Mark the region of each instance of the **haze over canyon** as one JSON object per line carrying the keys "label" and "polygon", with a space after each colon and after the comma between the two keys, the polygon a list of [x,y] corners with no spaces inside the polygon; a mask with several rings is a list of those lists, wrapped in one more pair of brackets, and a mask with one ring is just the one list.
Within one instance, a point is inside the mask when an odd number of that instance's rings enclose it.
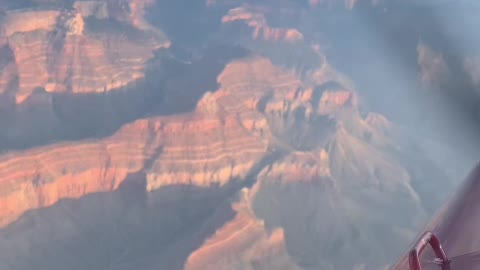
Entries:
{"label": "haze over canyon", "polygon": [[472,1],[320,0],[299,1],[287,0],[175,0],[0,0],[0,270],[117,270],[138,269],[201,270],[206,269],[237,270],[389,269],[479,158],[480,41],[474,33],[480,23],[476,16],[480,6]]}

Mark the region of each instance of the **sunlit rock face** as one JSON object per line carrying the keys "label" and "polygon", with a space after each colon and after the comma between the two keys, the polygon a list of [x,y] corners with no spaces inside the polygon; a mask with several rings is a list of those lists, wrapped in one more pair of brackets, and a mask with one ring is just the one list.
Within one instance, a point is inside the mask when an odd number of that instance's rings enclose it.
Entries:
{"label": "sunlit rock face", "polygon": [[[375,221],[374,217],[361,221],[349,216],[348,211],[368,212],[373,202],[364,203],[374,198],[380,207],[375,211],[386,214],[394,208],[409,209],[409,222],[397,222],[398,232],[392,241],[399,241],[407,234],[413,234],[416,224],[425,216],[421,200],[412,186],[415,180],[397,159],[383,151],[394,147],[386,136],[393,125],[383,117],[371,115],[363,119],[358,112],[356,93],[338,85],[317,86],[302,82],[293,73],[274,66],[269,59],[257,56],[249,56],[229,62],[217,77],[219,88],[213,92],[207,92],[200,98],[194,111],[177,115],[146,118],[125,125],[111,137],[74,143],[65,143],[8,154],[3,157],[4,174],[2,182],[2,225],[16,228],[13,222],[28,210],[55,205],[61,199],[79,199],[88,194],[115,190],[133,174],[140,173],[145,177],[144,191],[153,192],[177,185],[183,185],[208,189],[232,184],[249,187],[254,181],[253,199],[243,203],[252,209],[246,217],[242,210],[224,227],[219,227],[215,236],[207,237],[204,245],[190,255],[184,267],[194,269],[216,265],[222,269],[228,269],[233,264],[243,265],[255,261],[267,268],[284,262],[291,269],[314,267],[329,259],[327,255],[320,261],[302,253],[304,249],[321,249],[324,241],[316,240],[306,245],[294,242],[311,234],[326,234],[326,228],[315,231],[297,231],[292,224],[276,221],[288,217],[290,210],[272,209],[268,202],[263,202],[265,196],[283,198],[293,207],[303,207],[304,201],[283,194],[283,187],[302,188],[309,185],[319,186],[319,194],[333,193],[333,203],[322,206],[323,211],[339,213],[338,221],[346,226],[332,241],[342,241],[343,233],[350,235],[353,230],[369,230],[368,224]],[[257,227],[256,208],[260,219],[278,229],[271,231]],[[391,197],[398,196],[397,204],[385,204],[384,191]],[[242,238],[243,230],[251,230],[248,236],[260,234],[251,240]],[[264,250],[264,257],[257,257],[257,250]],[[340,250],[349,253],[353,247],[346,247]],[[279,251],[283,259],[267,259],[276,257]],[[366,239],[350,245],[363,245]],[[307,218],[297,210],[300,220]],[[245,254],[243,260],[238,257],[239,253]],[[278,191],[268,185],[279,186]],[[306,200],[314,194],[302,196]],[[364,192],[359,190],[363,187],[369,187]]]}
{"label": "sunlit rock face", "polygon": [[[17,11],[8,11],[3,19],[2,32],[4,36],[3,51],[11,57],[5,64],[10,72],[3,76],[1,93],[13,92],[17,103],[21,103],[30,96],[35,89],[42,88],[49,92],[89,93],[102,92],[118,89],[144,76],[146,62],[153,57],[153,51],[160,48],[169,46],[170,42],[158,31],[149,31],[145,27],[141,27],[137,21],[139,15],[134,14],[131,19],[121,21],[109,13],[109,6],[104,2],[81,2],[74,2],[72,10],[41,10],[29,9]],[[130,4],[140,10],[139,4],[134,2]]]}
{"label": "sunlit rock face", "polygon": [[[398,76],[411,83],[414,99],[445,92],[460,65],[475,85],[477,61],[473,54],[452,66],[451,56],[426,38],[419,40],[415,20],[400,27],[395,16],[405,11],[403,4],[380,1],[201,1],[194,3],[161,1],[32,1],[1,3],[0,66],[0,124],[6,127],[0,131],[0,260],[0,268],[8,270],[47,269],[265,269],[385,269],[393,263],[451,189],[452,177],[460,174],[445,149],[431,146],[438,142],[421,132],[412,132],[393,111],[410,111],[410,105],[396,89],[411,89],[392,79]],[[384,29],[406,33],[401,52],[409,72],[382,63],[396,57],[385,58]],[[396,97],[390,105],[376,106],[392,93]],[[361,23],[378,26],[380,34],[367,31]]]}
{"label": "sunlit rock face", "polygon": [[[284,229],[278,228],[272,230],[266,229],[264,220],[259,220],[255,215],[251,205],[252,191],[248,189],[242,189],[236,196],[232,203],[232,208],[235,212],[234,217],[222,226],[196,250],[188,257],[184,269],[269,269],[276,268],[294,270],[301,269],[290,256],[286,249]],[[211,220],[223,214],[221,211],[216,211]]]}
{"label": "sunlit rock face", "polygon": [[303,41],[303,34],[296,29],[278,28],[271,27],[267,24],[266,19],[263,14],[252,11],[242,7],[240,7],[229,10],[228,14],[222,18],[222,23],[225,24],[233,23],[237,21],[243,22],[251,28],[252,28],[252,32],[251,36],[254,40],[258,39],[262,39],[268,41],[280,41],[292,43],[297,42]]}

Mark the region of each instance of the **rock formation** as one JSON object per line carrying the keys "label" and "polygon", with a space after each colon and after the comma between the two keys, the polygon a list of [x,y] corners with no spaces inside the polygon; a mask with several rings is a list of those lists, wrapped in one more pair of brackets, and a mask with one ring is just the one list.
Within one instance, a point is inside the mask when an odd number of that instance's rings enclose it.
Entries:
{"label": "rock formation", "polygon": [[[208,94],[200,101],[197,110],[193,113],[171,117],[163,117],[140,120],[125,126],[110,138],[102,141],[92,141],[74,144],[55,145],[30,151],[9,154],[4,156],[4,177],[2,177],[2,225],[7,224],[29,209],[51,205],[62,198],[75,198],[93,192],[113,190],[130,174],[144,169],[147,174],[147,190],[154,190],[166,185],[180,184],[191,184],[201,186],[208,186],[214,184],[224,184],[233,179],[243,179],[245,175],[262,157],[267,152],[268,139],[259,137],[266,121],[248,105],[260,98],[266,87],[276,87],[281,91],[288,90],[294,78],[276,69],[265,59],[252,59],[229,64],[218,78],[221,87],[215,94],[215,98]],[[259,68],[266,72],[271,69],[271,74],[262,73],[267,76],[257,76]],[[22,166],[23,170],[12,169]],[[237,101],[243,98],[243,104]],[[250,95],[255,92],[258,97]],[[252,102],[245,98],[253,98]],[[250,84],[242,83],[249,80]],[[242,74],[243,79],[236,74]]]}
{"label": "rock formation", "polygon": [[222,23],[226,24],[231,23],[238,21],[243,22],[250,27],[253,28],[252,34],[251,35],[252,39],[262,39],[268,41],[283,41],[292,43],[296,42],[303,41],[303,34],[296,29],[275,28],[268,25],[266,19],[263,14],[252,11],[244,7],[239,7],[230,10],[227,15],[222,18]]}
{"label": "rock formation", "polygon": [[[28,210],[50,206],[65,198],[79,198],[91,193],[115,190],[132,175],[140,173],[145,175],[145,189],[150,192],[178,185],[207,188],[221,187],[235,183],[247,186],[257,178],[259,182],[252,187],[250,200],[234,207],[237,214],[188,257],[185,268],[193,270],[214,265],[227,270],[231,265],[257,262],[267,268],[283,261],[288,269],[297,269],[293,259],[303,264],[322,265],[312,255],[296,253],[304,249],[318,249],[322,241],[312,239],[307,246],[294,244],[308,235],[304,230],[294,230],[293,224],[282,222],[289,210],[274,212],[265,198],[282,197],[284,187],[303,189],[306,185],[314,185],[324,192],[335,194],[331,199],[336,203],[325,205],[322,211],[335,212],[341,207],[349,208],[351,199],[361,210],[369,206],[363,203],[365,198],[372,197],[383,203],[381,192],[385,191],[392,196],[408,196],[403,206],[419,215],[410,219],[417,222],[422,220],[422,206],[417,193],[413,190],[410,175],[392,156],[382,151],[391,146],[385,137],[391,127],[387,120],[380,116],[369,115],[364,120],[358,113],[355,92],[337,86],[323,87],[306,85],[291,73],[274,66],[268,59],[256,55],[231,61],[218,76],[219,89],[204,95],[193,112],[172,116],[164,116],[142,119],[126,125],[109,138],[72,143],[65,143],[4,155],[0,164],[2,197],[0,197],[2,226],[10,224]],[[269,232],[255,216],[258,212],[258,216],[279,228]],[[336,222],[350,224],[355,221],[340,214]],[[398,225],[401,231],[411,231],[412,223]],[[370,192],[352,192],[365,186],[374,189]],[[377,210],[384,214],[394,206],[388,205]],[[358,230],[363,230],[370,219],[358,225]],[[285,244],[293,254],[292,260],[285,252]],[[373,142],[363,142],[366,133]],[[302,220],[307,213],[297,210]],[[320,227],[318,233],[323,234],[326,228]],[[269,261],[265,258],[277,258],[285,259]],[[344,233],[353,233],[347,226]],[[342,252],[351,250],[346,247]]]}
{"label": "rock formation", "polygon": [[[235,1],[206,1],[206,6],[185,13],[201,25],[205,22],[215,30],[193,45],[173,37],[168,41],[162,31],[164,20],[147,19],[148,5],[161,3],[149,0],[109,1],[73,1],[66,7],[59,1],[39,1],[35,4],[50,3],[46,9],[30,8],[3,12],[0,40],[0,108],[6,122],[20,119],[25,111],[45,110],[48,117],[37,123],[19,121],[21,125],[33,125],[31,129],[13,128],[0,134],[0,141],[23,130],[37,131],[34,124],[48,126],[66,114],[85,114],[84,118],[117,119],[109,133],[93,133],[80,141],[42,141],[44,145],[0,154],[0,268],[10,270],[66,268],[71,262],[83,269],[219,269],[381,269],[406,246],[433,206],[423,201],[431,187],[447,182],[443,173],[433,174],[437,182],[425,181],[433,176],[427,172],[440,170],[424,159],[398,126],[379,112],[371,112],[362,102],[362,90],[330,64],[319,34],[310,32],[305,22],[314,22],[321,4],[339,3],[352,10],[360,1],[327,1],[283,2],[296,8],[289,9],[276,6],[269,1],[239,3]],[[443,68],[441,59],[419,48],[422,79],[433,81],[444,73],[425,71],[433,68]],[[211,60],[204,49],[225,43],[246,49],[247,55],[233,56],[228,51]],[[131,117],[124,113],[144,106],[149,108]],[[211,22],[205,13],[218,15],[219,21]],[[177,20],[165,29],[182,29]],[[159,69],[148,69],[153,61]],[[472,70],[473,60],[465,63]],[[80,255],[94,257],[91,262]],[[68,105],[57,104],[63,100],[69,101]]]}
{"label": "rock formation", "polygon": [[245,188],[240,192],[238,200],[233,203],[232,207],[235,212],[235,216],[219,229],[188,257],[184,269],[188,270],[205,269],[232,269],[239,267],[246,269],[275,269],[295,270],[300,269],[289,256],[286,250],[284,233],[282,229],[278,228],[268,232],[264,222],[262,220],[258,220],[251,208],[251,191]]}
{"label": "rock formation", "polygon": [[[75,6],[78,10],[69,11],[57,10],[24,10],[7,13],[2,29],[4,43],[0,45],[6,54],[11,56],[5,64],[9,72],[2,77],[0,93],[11,92],[15,93],[16,103],[21,103],[29,97],[35,89],[42,88],[49,92],[59,92],[82,93],[103,92],[121,88],[144,76],[145,64],[153,57],[153,51],[160,48],[169,46],[169,41],[158,33],[123,25],[121,22],[111,23],[108,17],[96,8],[100,15],[93,14],[88,4],[82,3]],[[115,28],[121,27],[121,31],[111,31]]]}

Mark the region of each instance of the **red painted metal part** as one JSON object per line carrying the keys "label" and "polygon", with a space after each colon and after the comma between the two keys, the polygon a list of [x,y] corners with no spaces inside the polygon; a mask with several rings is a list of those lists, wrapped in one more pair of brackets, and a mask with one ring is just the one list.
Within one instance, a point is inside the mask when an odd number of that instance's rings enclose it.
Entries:
{"label": "red painted metal part", "polygon": [[442,270],[450,270],[449,265],[450,262],[447,257],[443,249],[439,240],[432,232],[428,231],[428,232],[424,233],[415,246],[411,250],[409,254],[409,264],[411,270],[422,270],[421,266],[419,256],[426,246],[428,244],[430,244],[437,257],[441,260]]}
{"label": "red painted metal part", "polygon": [[[440,209],[429,225],[423,230],[427,232],[406,254],[404,254],[396,264],[392,266],[391,270],[442,270],[446,269],[457,270],[480,270],[480,162],[472,171],[456,194]],[[448,254],[449,264],[441,264],[448,257],[444,254]],[[431,245],[433,249],[424,249],[427,244]]]}

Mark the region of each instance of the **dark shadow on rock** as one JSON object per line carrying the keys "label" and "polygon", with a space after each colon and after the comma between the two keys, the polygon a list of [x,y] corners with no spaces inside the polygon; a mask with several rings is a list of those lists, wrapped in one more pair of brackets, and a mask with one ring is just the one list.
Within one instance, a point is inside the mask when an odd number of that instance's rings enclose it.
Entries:
{"label": "dark shadow on rock", "polygon": [[27,212],[15,222],[0,230],[0,264],[3,270],[40,270],[65,269],[80,270],[84,269],[95,270],[114,269],[118,270],[149,269],[182,270],[189,255],[194,251],[221,226],[233,218],[235,213],[230,204],[236,193],[243,187],[251,187],[255,182],[260,171],[265,167],[284,155],[286,151],[273,149],[251,169],[244,179],[233,179],[223,186],[213,185],[207,188],[188,185],[177,185],[167,186],[153,192],[146,192],[146,176],[143,170],[129,175],[116,191],[84,195],[81,199],[63,199],[51,207],[32,210]]}
{"label": "dark shadow on rock", "polygon": [[[149,269],[182,270],[189,255],[201,246],[203,242],[224,224],[233,218],[235,213],[231,207],[230,203],[240,189],[253,186],[261,170],[286,154],[283,149],[272,149],[248,171],[244,179],[233,179],[223,186],[213,185],[204,188],[190,185],[177,185],[167,186],[153,192],[146,192],[146,176],[143,170],[129,175],[116,191],[84,195],[81,199],[63,199],[51,207],[32,210],[27,212],[15,222],[0,230],[0,264],[3,270],[49,270],[53,269],[92,270],[114,269],[118,270]],[[148,161],[145,168],[152,165]]]}
{"label": "dark shadow on rock", "polygon": [[[94,270],[115,269],[119,270],[136,269],[161,269],[178,270],[182,269],[188,255],[200,246],[206,238],[213,234],[215,230],[234,217],[234,213],[225,199],[230,187],[202,188],[184,185],[171,186],[149,193],[145,193],[145,174],[134,174],[115,192],[91,194],[77,200],[63,200],[51,207],[30,211],[14,223],[0,231],[0,259],[4,270],[18,270],[85,269]],[[216,212],[215,219],[210,218],[213,212]]]}
{"label": "dark shadow on rock", "polygon": [[[385,264],[394,260],[396,256],[406,248],[409,240],[402,235],[395,234],[392,228],[393,221],[383,223],[379,222],[372,222],[371,217],[384,215],[388,209],[398,209],[394,205],[384,206],[375,202],[371,206],[374,211],[382,211],[382,214],[366,212],[355,212],[365,210],[365,199],[361,199],[360,207],[352,210],[345,206],[353,197],[348,194],[342,194],[332,186],[331,179],[317,179],[311,182],[303,181],[284,183],[273,180],[263,182],[254,199],[253,208],[257,217],[264,220],[269,231],[280,226],[284,230],[287,250],[294,261],[305,270],[326,269],[355,269],[355,265],[365,264],[365,269],[381,269]],[[409,216],[402,210],[402,214],[391,219],[400,220],[397,224],[403,223],[408,224],[411,220],[401,221]],[[359,191],[364,196],[368,196],[368,192]],[[355,203],[352,199],[351,203]]]}
{"label": "dark shadow on rock", "polygon": [[[123,125],[144,117],[148,117],[181,113],[193,111],[198,101],[206,91],[216,91],[218,87],[216,78],[230,60],[246,56],[247,52],[237,47],[221,47],[208,50],[202,58],[190,64],[180,63],[166,50],[158,51],[156,57],[147,64],[147,69],[145,78],[136,81],[122,88],[100,93],[79,94],[63,93],[48,93],[41,89],[36,90],[30,98],[18,105],[6,102],[5,108],[15,107],[1,116],[0,121],[1,128],[0,133],[0,150],[18,150],[51,143],[57,141],[79,140],[89,138],[100,138],[111,135]],[[10,96],[4,96],[5,100]]]}
{"label": "dark shadow on rock", "polygon": [[339,82],[333,81],[328,81],[324,83],[315,87],[313,92],[312,99],[312,106],[316,109],[317,109],[320,103],[321,98],[324,92],[328,90],[334,90],[332,91],[338,90],[342,90],[345,88]]}
{"label": "dark shadow on rock", "polygon": [[[287,250],[294,260],[304,269],[318,269],[321,264],[321,260],[326,256],[334,255],[335,248],[331,246],[328,236],[339,230],[343,225],[335,219],[336,215],[329,202],[334,195],[334,193],[329,194],[328,190],[321,186],[321,182],[313,183],[301,183],[288,184],[276,183],[272,182],[263,183],[255,197],[253,204],[254,210],[257,216],[265,221],[266,226],[271,230],[277,227],[283,228],[285,232]],[[338,259],[334,256],[331,260]],[[322,257],[318,254],[325,254]]]}

